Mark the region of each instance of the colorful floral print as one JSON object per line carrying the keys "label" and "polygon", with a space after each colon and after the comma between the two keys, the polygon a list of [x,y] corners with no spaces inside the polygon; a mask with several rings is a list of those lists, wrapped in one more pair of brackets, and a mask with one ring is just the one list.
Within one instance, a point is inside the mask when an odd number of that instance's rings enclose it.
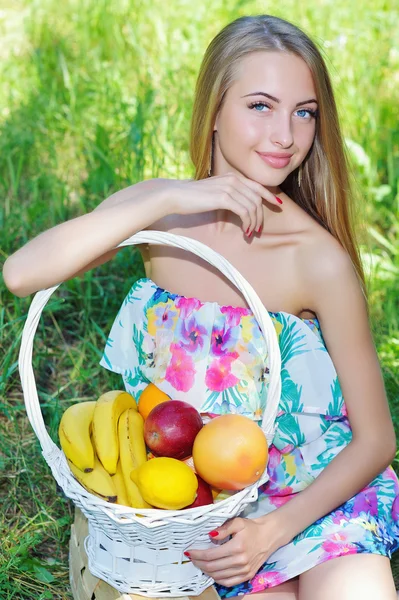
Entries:
{"label": "colorful floral print", "polygon": [[[144,388],[152,382],[173,398],[187,401],[209,417],[230,413],[242,414],[260,423],[265,407],[268,382],[267,351],[266,344],[258,324],[250,309],[225,306],[177,295],[160,288],[148,277],[135,282],[125,299],[112,327],[100,364],[106,368],[121,374],[126,388],[138,401]],[[335,368],[329,355],[317,320],[301,319],[286,312],[270,313],[278,337],[282,362],[281,368],[282,392],[276,421],[277,429],[270,449],[268,467],[269,481],[260,487],[258,500],[245,510],[243,516],[254,518],[275,510],[308,486],[353,438],[342,393]],[[216,585],[221,598],[257,592],[277,585],[331,558],[352,553],[375,553],[390,556],[399,548],[399,481],[392,467],[388,467],[360,492],[329,514],[314,523],[271,556],[252,580],[230,588]]]}

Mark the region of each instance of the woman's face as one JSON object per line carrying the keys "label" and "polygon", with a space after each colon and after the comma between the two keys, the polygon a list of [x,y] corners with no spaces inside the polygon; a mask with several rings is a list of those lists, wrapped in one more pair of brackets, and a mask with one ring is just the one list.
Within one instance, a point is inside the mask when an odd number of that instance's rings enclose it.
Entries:
{"label": "woman's face", "polygon": [[317,102],[312,75],[306,63],[296,55],[278,51],[276,52],[255,52],[242,59],[237,67],[236,79],[225,95],[224,102],[215,122],[215,133],[214,175],[237,171],[264,185],[272,187],[280,185],[292,171],[298,167],[306,156],[313,142],[315,134]]}

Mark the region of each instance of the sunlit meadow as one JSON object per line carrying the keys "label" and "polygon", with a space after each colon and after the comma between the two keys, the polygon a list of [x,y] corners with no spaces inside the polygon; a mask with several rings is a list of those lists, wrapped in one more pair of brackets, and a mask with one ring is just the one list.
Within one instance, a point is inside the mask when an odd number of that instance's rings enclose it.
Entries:
{"label": "sunlit meadow", "polygon": [[[346,0],[237,2],[170,0],[78,0],[0,1],[0,177],[1,261],[32,237],[54,224],[89,211],[114,191],[147,177],[191,177],[192,169],[188,155],[188,135],[195,80],[203,52],[213,36],[229,21],[246,14],[270,13],[295,22],[315,39],[327,60],[337,94],[345,137],[353,161],[364,262],[367,270],[372,324],[395,426],[399,433],[399,337],[398,280],[399,275],[398,186],[399,144],[399,55],[397,44],[399,17],[394,0]],[[73,507],[57,489],[26,416],[17,368],[21,332],[31,298],[20,299],[9,293],[0,281],[0,336],[2,364],[0,376],[0,457],[1,475],[0,599],[68,599],[68,539]],[[97,366],[107,332],[124,296],[135,279],[145,275],[141,257],[129,247],[109,263],[61,286],[44,311],[35,340],[34,369],[44,417],[54,442],[61,411],[73,400],[95,399],[103,389],[120,388],[120,378]],[[391,562],[399,586],[399,559]]]}

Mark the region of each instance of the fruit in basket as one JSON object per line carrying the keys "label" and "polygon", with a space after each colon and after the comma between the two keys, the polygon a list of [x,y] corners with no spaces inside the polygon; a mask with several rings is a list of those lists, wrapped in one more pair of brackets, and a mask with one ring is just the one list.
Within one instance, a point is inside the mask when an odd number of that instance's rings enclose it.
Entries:
{"label": "fruit in basket", "polygon": [[88,401],[74,404],[67,408],[62,415],[58,431],[60,443],[65,455],[80,471],[89,472],[93,470],[94,466],[94,451],[91,439],[91,434],[92,420],[96,403],[95,401]]}
{"label": "fruit in basket", "polygon": [[199,475],[212,486],[224,490],[240,490],[258,481],[266,468],[268,457],[268,447],[265,435],[260,426],[246,416],[229,414],[217,417],[208,422],[198,434],[194,442],[193,451],[193,457],[195,468]]}
{"label": "fruit in basket", "polygon": [[154,507],[173,510],[178,510],[183,508],[194,502],[196,496],[198,485],[198,481],[196,476],[192,470],[183,461],[168,457],[156,457],[131,472],[131,476],[133,480],[137,485],[143,498]]}
{"label": "fruit in basket", "polygon": [[214,500],[211,488],[208,483],[205,482],[200,476],[196,475],[198,482],[197,494],[195,499],[193,503],[186,507],[185,509],[197,507],[210,504],[213,504]]}
{"label": "fruit in basket", "polygon": [[137,468],[147,461],[147,451],[144,439],[144,419],[138,412],[129,410],[128,414],[129,428],[129,440],[130,448],[133,464],[133,468]]}
{"label": "fruit in basket", "polygon": [[143,391],[140,396],[138,404],[138,410],[142,417],[146,420],[149,414],[154,407],[162,403],[170,400],[170,397],[166,393],[161,390],[153,383],[149,383]]}
{"label": "fruit in basket", "polygon": [[118,431],[120,450],[120,462],[129,505],[135,508],[152,508],[143,498],[136,484],[131,480],[130,475],[131,471],[138,468],[147,461],[146,451],[143,432],[143,419],[139,413],[134,409],[129,409],[123,412],[119,420]]}
{"label": "fruit in basket", "polygon": [[192,406],[186,402],[177,400],[171,400],[158,405],[152,409],[145,422],[144,427],[144,435],[146,444],[153,453],[159,456],[175,458],[183,460],[191,455],[194,441],[198,433],[203,427],[202,419],[199,412]]}
{"label": "fruit in basket", "polygon": [[110,475],[115,475],[119,454],[118,422],[121,414],[129,408],[137,410],[136,402],[132,395],[124,391],[117,390],[113,390],[105,393],[100,396],[97,401],[95,407],[92,426],[93,430],[93,437],[97,454],[102,464]]}
{"label": "fruit in basket", "polygon": [[117,503],[117,490],[114,482],[112,478],[104,468],[96,456],[94,458],[94,469],[90,472],[84,472],[79,469],[68,459],[68,463],[75,478],[90,492],[109,502]]}
{"label": "fruit in basket", "polygon": [[213,500],[215,500],[219,494],[220,494],[222,490],[219,489],[212,486],[211,485],[212,497],[213,495]]}
{"label": "fruit in basket", "polygon": [[118,461],[116,472],[112,477],[114,483],[117,491],[117,504],[127,506],[129,506],[129,500],[127,494],[126,487],[124,482],[122,470],[120,461]]}

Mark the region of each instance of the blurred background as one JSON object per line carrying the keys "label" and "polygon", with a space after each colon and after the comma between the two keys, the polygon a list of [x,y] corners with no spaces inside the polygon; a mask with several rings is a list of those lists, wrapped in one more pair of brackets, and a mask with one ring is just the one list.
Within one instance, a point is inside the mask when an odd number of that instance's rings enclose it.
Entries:
{"label": "blurred background", "polygon": [[[302,0],[244,1],[202,0],[197,3],[187,0],[35,0],[0,1],[0,261],[46,228],[89,211],[113,192],[135,182],[152,177],[190,178],[193,172],[188,153],[190,115],[197,72],[206,46],[222,27],[239,16],[266,13],[282,17],[300,26],[316,41],[326,60],[335,88],[344,134],[353,164],[359,207],[359,221],[362,233],[362,254],[367,273],[372,326],[396,429],[399,433],[399,320],[398,297],[399,255],[398,192],[399,160],[399,53],[397,42],[399,11],[395,0]],[[26,416],[17,368],[21,331],[32,298],[19,299],[8,292],[0,280],[0,506],[0,599],[68,599],[68,540],[73,507],[57,488]],[[58,443],[57,428],[62,411],[72,402],[97,398],[104,390],[121,388],[120,377],[97,367],[108,332],[123,298],[134,281],[146,275],[140,255],[132,247],[122,250],[113,261],[61,286],[45,309],[35,338],[34,369],[44,417],[52,438]],[[391,561],[396,582],[399,588],[399,552]],[[399,474],[398,455],[392,465]]]}

